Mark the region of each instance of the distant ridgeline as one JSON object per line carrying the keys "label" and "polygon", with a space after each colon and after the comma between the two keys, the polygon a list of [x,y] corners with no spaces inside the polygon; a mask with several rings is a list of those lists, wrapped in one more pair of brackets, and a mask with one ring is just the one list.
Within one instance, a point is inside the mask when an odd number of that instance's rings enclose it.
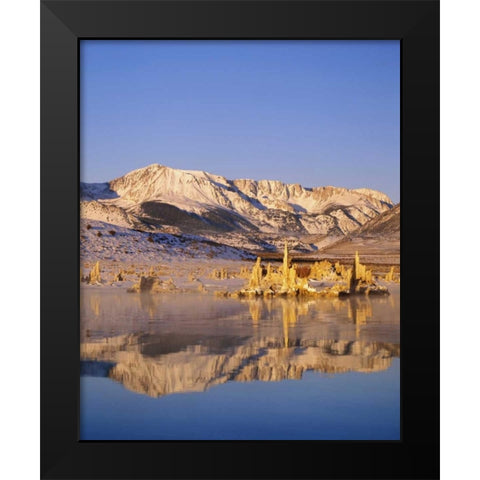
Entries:
{"label": "distant ridgeline", "polygon": [[83,218],[149,231],[169,227],[178,228],[178,233],[215,234],[241,233],[258,234],[325,235],[341,237],[360,228],[382,213],[391,209],[394,204],[387,195],[371,189],[349,189],[329,186],[323,187],[305,188],[298,184],[287,184],[273,180],[229,180],[221,176],[199,171],[179,170],[155,164],[132,172],[104,184],[81,184],[81,214]]}

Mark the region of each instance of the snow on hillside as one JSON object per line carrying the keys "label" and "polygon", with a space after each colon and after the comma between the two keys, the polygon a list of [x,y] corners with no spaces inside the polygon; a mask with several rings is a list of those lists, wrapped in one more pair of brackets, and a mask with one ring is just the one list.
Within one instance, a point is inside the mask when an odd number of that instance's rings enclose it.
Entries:
{"label": "snow on hillside", "polygon": [[80,182],[80,200],[91,200],[108,199],[112,199],[118,197],[118,196],[115,192],[111,190],[108,183],[88,183]]}
{"label": "snow on hillside", "polygon": [[[206,231],[219,233],[234,232],[248,232],[343,235],[355,230],[373,218],[392,207],[393,202],[383,193],[367,189],[352,190],[329,186],[325,187],[305,188],[298,184],[287,184],[273,180],[228,180],[221,176],[200,171],[179,170],[156,164],[133,171],[106,184],[81,184],[82,199],[93,201],[112,208],[107,211],[97,207],[83,207],[82,217],[101,220],[121,226],[144,225],[151,227],[176,226],[185,233],[202,233]],[[114,208],[124,210],[124,214]]]}
{"label": "snow on hillside", "polygon": [[255,256],[242,249],[219,244],[194,235],[175,235],[164,233],[148,233],[99,221],[82,219],[80,225],[80,245],[82,262],[110,261],[121,262],[127,264],[154,264],[172,260],[195,259],[253,260]]}
{"label": "snow on hillside", "polygon": [[400,204],[397,204],[391,209],[373,218],[358,229],[344,237],[322,249],[322,253],[329,254],[347,253],[357,251],[364,255],[373,253],[378,254],[394,254],[399,256],[400,252]]}
{"label": "snow on hillside", "polygon": [[129,228],[139,228],[143,225],[147,230],[148,226],[142,224],[132,215],[128,213],[123,209],[117,206],[105,204],[93,200],[91,201],[80,201],[80,217],[86,219],[102,221],[114,225]]}
{"label": "snow on hillside", "polygon": [[361,189],[354,189],[353,191],[369,196],[383,202],[387,203],[392,204],[392,202],[388,196],[381,192],[376,190],[364,188],[359,188]]}
{"label": "snow on hillside", "polygon": [[382,214],[374,218],[369,222],[365,224],[356,231],[353,235],[360,237],[372,237],[380,235],[394,237],[399,239],[400,235],[400,202],[390,210],[382,213]]}

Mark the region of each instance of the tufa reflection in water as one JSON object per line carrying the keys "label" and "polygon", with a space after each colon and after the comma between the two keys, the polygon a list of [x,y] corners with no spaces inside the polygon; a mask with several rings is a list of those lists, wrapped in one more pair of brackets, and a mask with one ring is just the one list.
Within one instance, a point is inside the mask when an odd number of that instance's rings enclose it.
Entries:
{"label": "tufa reflection in water", "polygon": [[328,300],[315,299],[303,301],[295,298],[241,300],[207,298],[193,295],[168,297],[111,295],[98,293],[82,293],[82,325],[81,360],[89,362],[100,362],[104,365],[112,365],[105,374],[124,385],[127,389],[154,397],[181,392],[204,391],[212,386],[228,382],[275,381],[300,378],[308,370],[332,374],[354,371],[359,372],[373,372],[389,369],[393,358],[400,355],[398,315],[392,307],[391,298],[355,298]]}

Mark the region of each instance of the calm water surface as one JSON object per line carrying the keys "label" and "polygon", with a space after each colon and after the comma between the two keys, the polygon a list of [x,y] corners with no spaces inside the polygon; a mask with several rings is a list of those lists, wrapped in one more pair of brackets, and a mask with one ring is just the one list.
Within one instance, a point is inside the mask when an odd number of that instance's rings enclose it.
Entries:
{"label": "calm water surface", "polygon": [[311,300],[284,299],[258,300],[219,299],[206,294],[144,295],[85,288],[81,295],[81,439],[233,439],[382,439],[396,440],[400,439],[400,374],[399,290],[393,287],[391,296],[384,298],[319,299]]}

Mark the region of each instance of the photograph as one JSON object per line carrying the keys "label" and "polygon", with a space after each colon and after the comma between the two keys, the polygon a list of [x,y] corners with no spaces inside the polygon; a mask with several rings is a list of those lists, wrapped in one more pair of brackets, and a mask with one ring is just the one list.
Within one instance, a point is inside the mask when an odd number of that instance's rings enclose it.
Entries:
{"label": "photograph", "polygon": [[80,385],[79,440],[199,440],[238,441],[253,440],[402,441],[400,323],[401,40],[335,40],[85,39],[78,40],[79,118]]}

